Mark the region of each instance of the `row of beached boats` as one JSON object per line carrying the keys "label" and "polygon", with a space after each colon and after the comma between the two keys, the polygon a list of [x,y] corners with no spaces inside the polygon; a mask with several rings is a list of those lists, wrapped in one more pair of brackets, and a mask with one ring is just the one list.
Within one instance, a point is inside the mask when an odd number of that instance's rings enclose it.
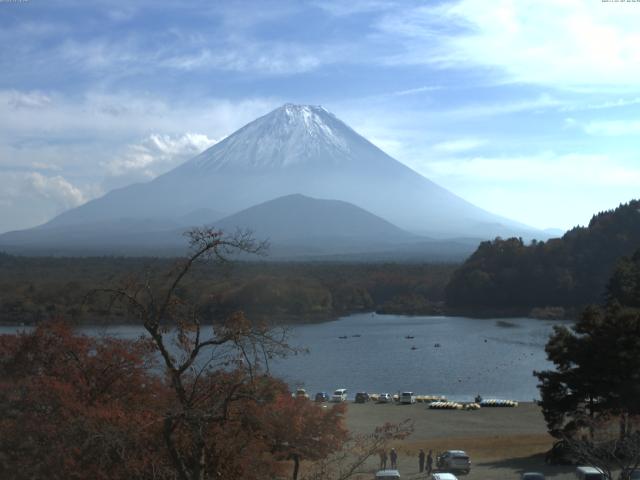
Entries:
{"label": "row of beached boats", "polygon": [[500,407],[518,407],[518,402],[513,400],[491,399],[487,399],[479,402],[463,402],[441,401],[436,401],[429,404],[429,409],[444,409],[467,410],[477,410],[481,408]]}

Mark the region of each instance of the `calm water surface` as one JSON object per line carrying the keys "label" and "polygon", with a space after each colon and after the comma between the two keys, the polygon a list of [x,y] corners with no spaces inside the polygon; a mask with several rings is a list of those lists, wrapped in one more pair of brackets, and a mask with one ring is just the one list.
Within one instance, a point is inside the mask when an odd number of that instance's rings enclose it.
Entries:
{"label": "calm water surface", "polygon": [[[469,400],[479,393],[486,398],[495,397],[528,401],[539,397],[532,371],[550,368],[545,356],[544,347],[553,325],[559,323],[526,318],[516,318],[499,320],[456,317],[411,317],[392,315],[379,315],[367,313],[348,316],[331,322],[291,327],[291,344],[310,349],[308,354],[294,356],[271,363],[271,371],[291,384],[292,388],[303,386],[312,394],[318,391],[332,391],[337,388],[348,388],[351,396],[358,391],[394,393],[398,391],[411,390],[419,394],[445,395],[452,400]],[[107,328],[84,327],[84,332],[91,334],[107,334],[125,338],[136,338],[143,333],[143,328],[132,326],[115,326]],[[0,333],[14,332],[16,327],[0,327]]]}

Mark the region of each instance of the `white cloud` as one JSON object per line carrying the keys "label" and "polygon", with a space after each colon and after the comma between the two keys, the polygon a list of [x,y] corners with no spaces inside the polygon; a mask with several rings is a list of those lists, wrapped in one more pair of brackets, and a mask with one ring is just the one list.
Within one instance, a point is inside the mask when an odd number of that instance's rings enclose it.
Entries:
{"label": "white cloud", "polygon": [[321,44],[307,45],[299,43],[272,41],[260,41],[225,32],[221,37],[213,39],[199,35],[187,35],[179,31],[171,31],[175,38],[151,49],[133,34],[121,39],[109,38],[96,38],[86,42],[68,39],[58,47],[56,53],[63,61],[81,69],[104,72],[115,78],[164,69],[187,71],[200,71],[215,70],[253,73],[271,75],[287,75],[307,72],[348,55],[349,49],[347,45],[333,48],[328,40]]}
{"label": "white cloud", "polygon": [[432,147],[435,151],[445,153],[450,153],[450,154],[463,152],[476,149],[476,148],[486,144],[486,141],[484,140],[473,138],[461,138],[458,139],[442,142],[436,144]]}
{"label": "white cloud", "polygon": [[39,91],[23,92],[14,90],[12,91],[5,92],[4,97],[8,105],[14,109],[19,109],[23,108],[32,109],[39,109],[49,105],[52,101],[51,97]]}
{"label": "white cloud", "polygon": [[391,95],[394,96],[401,96],[414,95],[423,93],[437,91],[443,88],[439,86],[422,86],[419,87],[408,89],[393,92]]}
{"label": "white cloud", "polygon": [[561,111],[592,110],[603,110],[621,108],[640,104],[640,97],[632,97],[628,98],[619,98],[612,100],[590,103],[586,103],[569,104],[564,106],[559,109]]}
{"label": "white cloud", "polygon": [[193,52],[184,53],[164,58],[160,64],[165,67],[188,71],[203,69],[216,69],[241,72],[248,72],[279,75],[297,74],[313,70],[324,64],[332,62],[334,53],[331,49],[325,46],[315,46],[311,48],[306,48],[300,45],[296,45],[273,42],[259,43],[240,41],[233,45],[226,46],[215,51],[208,48],[203,48]]}
{"label": "white cloud", "polygon": [[588,187],[637,187],[640,183],[640,165],[630,166],[625,161],[606,155],[584,154],[577,153],[559,154],[552,152],[543,152],[538,154],[529,156],[475,157],[428,162],[424,164],[423,169],[432,179],[445,178],[463,178],[481,184],[520,182],[526,183],[530,189],[538,188],[540,192],[544,191],[545,185],[554,184]]}
{"label": "white cloud", "polygon": [[640,21],[640,5],[632,2],[609,2],[574,0],[500,0],[489,2],[482,0],[460,0],[430,6],[402,9],[387,14],[378,25],[384,34],[403,39],[404,51],[388,59],[391,63],[434,64],[446,67],[461,67],[478,66],[496,70],[503,80],[542,84],[557,87],[574,87],[600,85],[637,87],[637,80],[640,75],[640,32],[637,27]]}
{"label": "white cloud", "polygon": [[178,136],[164,135],[155,133],[149,136],[137,144],[129,145],[123,155],[104,164],[108,174],[115,176],[128,175],[135,175],[150,179],[173,168],[188,159],[200,153],[217,142],[203,134],[189,133]]}
{"label": "white cloud", "polygon": [[397,6],[396,2],[387,0],[352,0],[348,1],[340,0],[323,0],[311,2],[312,4],[336,16],[346,16],[383,10],[386,10]]}
{"label": "white cloud", "polygon": [[5,208],[0,208],[0,232],[31,227],[45,222],[55,215],[67,209],[80,205],[96,193],[90,186],[84,189],[77,186],[61,175],[47,176],[37,172],[12,172],[0,171],[0,205]]}
{"label": "white cloud", "polygon": [[45,176],[37,172],[32,172],[25,175],[26,184],[34,193],[54,202],[66,209],[77,206],[85,202],[86,199],[82,191],[76,187],[63,177],[59,175],[51,177]]}
{"label": "white cloud", "polygon": [[[125,66],[131,69],[127,74],[139,69],[143,64],[148,64],[157,60],[157,51],[150,51],[142,52],[132,38],[118,40],[99,38],[95,38],[88,41],[80,41],[73,39],[68,39],[60,45],[56,54],[64,61],[72,66],[92,70],[108,70],[121,68]],[[115,69],[112,73],[119,73]]]}
{"label": "white cloud", "polygon": [[31,166],[32,167],[39,170],[60,171],[61,167],[57,165],[45,162],[32,161]]}
{"label": "white cloud", "polygon": [[453,117],[465,118],[476,117],[502,115],[528,111],[541,111],[558,107],[563,105],[563,101],[557,99],[548,94],[543,93],[535,97],[521,100],[495,103],[489,103],[469,104],[463,107],[454,108],[440,112],[441,114]]}
{"label": "white cloud", "polygon": [[586,133],[591,135],[612,136],[619,136],[632,135],[637,137],[640,133],[640,121],[605,120],[607,121],[594,121],[581,125]]}

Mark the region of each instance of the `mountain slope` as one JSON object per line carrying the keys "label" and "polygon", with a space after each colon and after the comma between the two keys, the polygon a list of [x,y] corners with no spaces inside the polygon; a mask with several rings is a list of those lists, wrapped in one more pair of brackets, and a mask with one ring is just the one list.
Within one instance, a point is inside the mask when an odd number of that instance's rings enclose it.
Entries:
{"label": "mountain slope", "polygon": [[419,238],[402,230],[390,223],[352,204],[343,201],[314,199],[297,193],[275,199],[249,208],[216,222],[215,227],[227,231],[231,231],[237,228],[252,230],[257,238],[266,238],[278,243],[311,242],[318,243],[328,239],[350,242],[360,242],[375,243],[379,245],[415,241]]}
{"label": "mountain slope", "polygon": [[133,185],[110,192],[103,197],[64,213],[49,222],[48,227],[117,220],[123,217],[146,219],[170,219],[200,208],[210,208],[228,215],[278,197],[298,193],[312,197],[337,199],[352,203],[406,230],[440,238],[463,237],[485,238],[513,235],[545,237],[543,233],[480,209],[423,177],[386,154],[321,107],[292,105],[288,104],[252,122],[188,162],[148,183]]}

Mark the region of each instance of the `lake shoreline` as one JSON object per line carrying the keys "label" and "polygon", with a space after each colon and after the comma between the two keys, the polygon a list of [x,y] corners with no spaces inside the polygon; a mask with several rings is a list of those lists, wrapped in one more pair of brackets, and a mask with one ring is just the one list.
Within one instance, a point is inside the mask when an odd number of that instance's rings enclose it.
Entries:
{"label": "lake shoreline", "polygon": [[[365,310],[342,311],[327,315],[323,314],[298,316],[287,314],[256,314],[246,313],[248,319],[256,322],[262,321],[275,326],[288,326],[320,324],[333,322],[342,318],[363,314],[398,316],[414,318],[419,317],[462,317],[480,320],[492,319],[527,318],[542,320],[577,320],[581,311],[579,308],[565,309],[557,307],[514,308],[504,309],[477,307],[448,307],[444,305],[437,305],[432,308],[417,311],[413,309],[393,309],[380,307],[375,309]],[[119,322],[99,321],[84,321],[71,320],[72,325],[80,327],[97,328],[127,326],[142,326],[142,323],[133,321],[127,322],[119,318]],[[0,326],[7,327],[35,327],[40,323],[54,320],[51,318],[33,321],[17,322],[13,320],[7,321],[0,319]]]}

